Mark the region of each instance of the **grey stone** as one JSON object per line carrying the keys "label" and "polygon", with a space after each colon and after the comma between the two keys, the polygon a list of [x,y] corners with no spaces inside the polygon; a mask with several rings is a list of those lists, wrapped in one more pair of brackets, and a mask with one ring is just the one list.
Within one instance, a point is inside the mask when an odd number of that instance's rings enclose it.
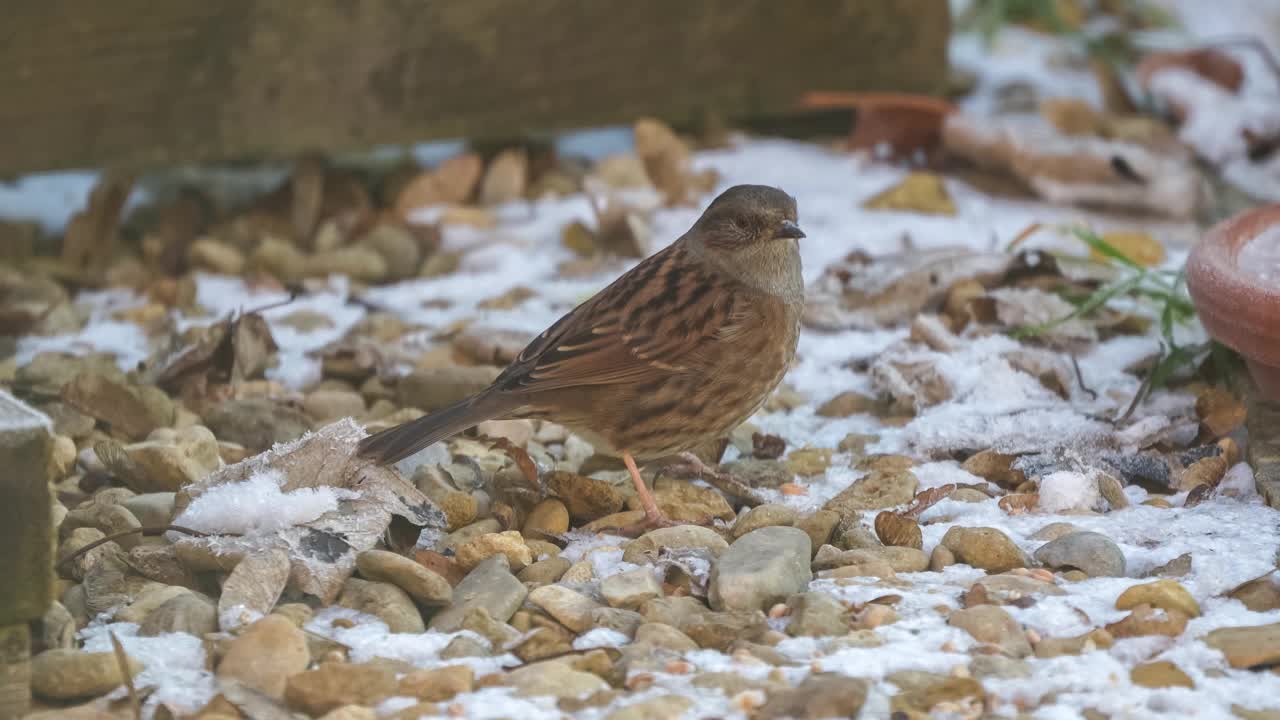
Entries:
{"label": "grey stone", "polygon": [[1069,534],[1047,543],[1036,550],[1034,554],[1036,560],[1053,569],[1079,569],[1091,577],[1121,577],[1125,576],[1126,562],[1123,553],[1117,545],[1103,534],[1086,531]]}
{"label": "grey stone", "polygon": [[771,693],[768,700],[753,717],[763,720],[779,720],[786,718],[801,720],[815,720],[821,718],[852,718],[858,716],[867,697],[870,684],[865,680],[834,673],[811,674],[800,686]]}
{"label": "grey stone", "polygon": [[1031,655],[1032,649],[1023,629],[1003,608],[993,605],[980,605],[972,608],[957,610],[952,613],[947,623],[964,630],[980,642],[998,647],[1003,653],[1012,657],[1021,658]]}
{"label": "grey stone", "polygon": [[426,605],[446,605],[451,601],[453,589],[446,579],[428,569],[415,561],[393,552],[381,550],[369,550],[360,554],[357,559],[357,567],[361,575],[370,580],[390,583],[402,589],[417,601]]}
{"label": "grey stone", "polygon": [[640,643],[681,652],[697,650],[699,646],[684,633],[674,627],[663,623],[645,622],[637,628],[634,637],[635,643]]}
{"label": "grey stone", "polygon": [[127,499],[121,504],[130,511],[143,527],[156,527],[165,525],[169,523],[173,515],[176,492],[157,492],[139,494]]}
{"label": "grey stone", "polygon": [[422,633],[425,629],[422,617],[409,595],[397,586],[387,583],[365,581],[350,577],[344,584],[338,603],[341,606],[373,615],[387,624],[389,630],[394,633]]}
{"label": "grey stone", "polygon": [[1001,655],[976,655],[970,663],[970,671],[974,677],[981,679],[989,678],[998,679],[1015,679],[1029,677],[1031,673],[1031,666],[1026,661]]}
{"label": "grey stone", "polygon": [[183,632],[200,638],[206,634],[216,632],[218,628],[217,608],[210,600],[198,594],[188,592],[169,599],[149,614],[139,629],[139,634],[145,636],[155,636],[175,632]]}
{"label": "grey stone", "polygon": [[630,637],[634,635],[637,630],[645,621],[642,615],[635,611],[618,608],[606,607],[599,607],[592,610],[589,617],[591,628],[606,628],[620,632]]}
{"label": "grey stone", "polygon": [[695,525],[680,525],[678,526],[655,529],[626,544],[623,556],[623,561],[638,564],[650,563],[658,559],[660,552],[665,549],[703,548],[719,556],[729,545],[718,533],[709,528]]}
{"label": "grey stone", "polygon": [[739,538],[720,557],[712,570],[708,599],[712,608],[718,610],[762,610],[806,589],[813,575],[810,566],[811,542],[808,533],[793,527],[774,526],[757,529]]}
{"label": "grey stone", "polygon": [[478,565],[455,587],[451,604],[432,618],[429,628],[445,632],[453,632],[459,630],[468,608],[483,607],[497,620],[504,622],[510,618],[524,601],[528,593],[527,587],[509,571],[509,563],[505,555],[498,554],[486,559]]}
{"label": "grey stone", "polygon": [[987,527],[952,527],[947,532],[940,543],[953,553],[956,561],[993,573],[1000,573],[1015,568],[1028,566],[1028,560],[1024,552],[1004,533],[998,529]]}
{"label": "grey stone", "polygon": [[794,595],[786,601],[791,610],[790,621],[786,628],[787,634],[795,637],[804,636],[819,637],[845,634],[849,629],[848,612],[844,605],[827,593],[819,592],[807,592]]}
{"label": "grey stone", "polygon": [[612,608],[636,609],[649,600],[663,596],[663,590],[653,572],[647,567],[615,574],[601,580],[601,593],[606,601]]}

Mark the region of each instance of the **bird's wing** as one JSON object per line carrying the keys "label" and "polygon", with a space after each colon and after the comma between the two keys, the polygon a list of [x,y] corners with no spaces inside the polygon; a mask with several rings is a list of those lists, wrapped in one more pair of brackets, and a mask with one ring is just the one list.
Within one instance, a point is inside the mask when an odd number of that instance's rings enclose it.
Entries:
{"label": "bird's wing", "polygon": [[519,393],[538,392],[576,386],[642,382],[693,370],[711,361],[719,344],[735,335],[752,319],[744,310],[744,294],[735,280],[707,268],[676,244],[644,261],[564,317],[533,341],[494,383],[499,390]]}

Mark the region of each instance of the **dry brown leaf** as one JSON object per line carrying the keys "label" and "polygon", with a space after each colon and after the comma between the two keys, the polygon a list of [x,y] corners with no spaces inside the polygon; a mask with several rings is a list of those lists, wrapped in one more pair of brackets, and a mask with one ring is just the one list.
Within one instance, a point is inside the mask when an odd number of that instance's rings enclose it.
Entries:
{"label": "dry brown leaf", "polygon": [[1190,508],[1199,505],[1210,497],[1214,489],[1214,485],[1203,483],[1196,486],[1189,491],[1184,503],[1184,508]]}
{"label": "dry brown leaf", "polygon": [[298,591],[318,597],[323,603],[332,603],[355,568],[356,557],[365,550],[372,549],[384,535],[396,515],[419,527],[445,528],[444,513],[393,468],[377,466],[355,456],[355,447],[366,432],[348,417],[290,443],[278,445],[257,456],[219,470],[178,492],[174,511],[183,526],[193,524],[182,515],[201,496],[220,487],[234,485],[268,472],[281,475],[281,493],[323,488],[355,494],[313,520],[286,527],[247,534],[217,534],[218,527],[194,528],[212,533],[208,537],[181,537],[173,545],[188,566],[212,570],[250,555],[282,548],[291,560],[290,586]]}
{"label": "dry brown leaf", "polygon": [[436,169],[422,172],[405,184],[396,197],[394,205],[395,214],[405,219],[415,209],[441,204],[461,204],[470,200],[483,173],[484,165],[479,155],[472,153],[464,153],[445,160]]}
{"label": "dry brown leaf", "polygon": [[1207,485],[1214,488],[1221,482],[1228,468],[1227,458],[1221,455],[1213,455],[1196,461],[1185,469],[1179,482],[1179,489],[1189,490],[1201,485]]}
{"label": "dry brown leaf", "polygon": [[1041,101],[1039,108],[1040,115],[1065,135],[1101,135],[1104,127],[1104,118],[1087,101],[1076,98],[1051,98]]}
{"label": "dry brown leaf", "polygon": [[974,117],[955,112],[943,123],[943,142],[947,152],[988,169],[1007,173],[1031,187],[1038,195],[1052,203],[1143,210],[1180,218],[1193,216],[1201,200],[1200,179],[1188,149],[1175,145],[1144,145],[1092,136],[1067,136],[1038,116],[998,118]]}
{"label": "dry brown leaf", "polygon": [[1037,493],[1019,493],[1005,496],[998,501],[999,507],[1008,514],[1019,514],[1033,511],[1037,507],[1039,498]]}
{"label": "dry brown leaf", "polygon": [[444,203],[459,204],[467,202],[474,192],[483,172],[483,162],[479,155],[474,153],[464,153],[444,160],[434,171],[434,187],[440,202]]}
{"label": "dry brown leaf", "polygon": [[327,172],[326,163],[322,157],[312,155],[303,158],[296,167],[290,181],[291,203],[289,216],[295,237],[299,239],[307,247],[313,232],[318,225],[325,197],[325,184]]}
{"label": "dry brown leaf", "polygon": [[1208,47],[1184,51],[1153,52],[1145,56],[1139,64],[1136,72],[1140,83],[1149,90],[1152,76],[1159,71],[1171,68],[1183,69],[1194,73],[1232,92],[1238,91],[1244,80],[1244,70],[1236,60],[1220,51]]}
{"label": "dry brown leaf", "polygon": [[524,449],[516,446],[505,438],[497,438],[493,446],[506,453],[509,458],[515,463],[530,486],[541,492],[541,485],[536,464]]}
{"label": "dry brown leaf", "polygon": [[1198,395],[1196,402],[1196,412],[1201,422],[1203,434],[1210,440],[1224,437],[1243,425],[1247,416],[1247,408],[1233,393],[1219,387],[1209,387]]}
{"label": "dry brown leaf", "polygon": [[873,151],[880,147],[889,147],[894,158],[909,158],[919,153],[930,157],[941,147],[941,131],[944,118],[956,109],[950,102],[930,96],[890,93],[811,92],[801,98],[802,107],[813,109],[851,108],[857,113],[848,142],[850,149]]}
{"label": "dry brown leaf", "polygon": [[414,552],[414,560],[427,569],[445,578],[450,584],[455,586],[464,578],[466,573],[458,565],[455,559],[430,550],[421,549]]}
{"label": "dry brown leaf", "polygon": [[752,457],[759,459],[777,459],[784,454],[786,447],[786,440],[777,435],[754,432],[752,436]]}
{"label": "dry brown leaf", "polygon": [[[1130,260],[1145,267],[1152,267],[1158,265],[1165,260],[1166,254],[1164,246],[1149,234],[1144,232],[1131,232],[1115,231],[1101,234],[1102,240],[1109,244]],[[1091,258],[1101,262],[1107,260],[1107,256],[1095,248],[1091,248],[1090,253]]]}
{"label": "dry brown leaf", "polygon": [[524,149],[514,148],[500,152],[491,162],[481,182],[479,197],[481,203],[485,205],[494,205],[513,201],[523,197],[528,186],[529,163],[528,154]]}
{"label": "dry brown leaf", "polygon": [[956,215],[956,208],[941,177],[935,174],[926,172],[916,172],[910,174],[897,184],[881,192],[864,202],[863,207],[869,209],[906,211],[927,214],[952,216]]}
{"label": "dry brown leaf", "polygon": [[694,173],[691,166],[691,149],[665,122],[652,118],[641,118],[635,122],[633,131],[636,154],[640,157],[650,182],[663,194],[667,205],[689,204],[694,194],[711,191],[718,179],[713,171]]}
{"label": "dry brown leaf", "polygon": [[923,544],[921,529],[917,521],[901,514],[886,510],[877,514],[874,523],[876,535],[885,546],[895,546],[922,549]]}
{"label": "dry brown leaf", "polygon": [[949,287],[962,281],[973,280],[985,286],[992,286],[1004,277],[1014,259],[1005,252],[979,253],[968,248],[944,248],[912,250],[873,258],[856,253],[828,266],[807,292],[804,320],[807,327],[830,331],[857,328],[870,328],[908,323],[920,313],[941,307]]}
{"label": "dry brown leaf", "polygon": [[118,229],[124,206],[132,190],[134,182],[132,176],[107,174],[100,179],[90,194],[86,207],[75,214],[68,223],[63,242],[61,258],[67,269],[73,272],[84,272],[95,274],[103,270],[113,255],[118,237]]}
{"label": "dry brown leaf", "polygon": [[944,485],[927,489],[917,493],[910,506],[901,514],[905,517],[917,518],[932,506],[951,495],[956,490],[956,486],[953,482]]}

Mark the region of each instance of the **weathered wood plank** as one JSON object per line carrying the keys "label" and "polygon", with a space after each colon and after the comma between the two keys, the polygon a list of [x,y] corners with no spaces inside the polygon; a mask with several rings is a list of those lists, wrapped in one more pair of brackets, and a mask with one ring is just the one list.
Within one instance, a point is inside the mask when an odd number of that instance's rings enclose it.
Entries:
{"label": "weathered wood plank", "polygon": [[479,137],[627,122],[650,113],[680,124],[711,109],[730,119],[789,109],[800,94],[810,89],[940,91],[945,81],[949,13],[947,0],[807,0],[803,3],[769,0],[249,0],[10,0],[0,32],[0,174],[69,167],[138,166],[295,153],[316,148],[335,150],[448,137]]}
{"label": "weathered wood plank", "polygon": [[0,554],[0,718],[22,717],[29,703],[30,639],[28,623],[42,617],[52,601],[54,540],[52,521],[52,493],[48,479],[52,439],[49,419],[22,403],[6,392],[0,391],[0,547],[5,548]]}
{"label": "weathered wood plank", "polygon": [[0,555],[0,626],[26,622],[42,617],[52,600],[54,543],[52,524],[52,492],[47,478],[52,442],[49,419],[7,393],[0,390],[0,499],[0,546],[5,549]]}

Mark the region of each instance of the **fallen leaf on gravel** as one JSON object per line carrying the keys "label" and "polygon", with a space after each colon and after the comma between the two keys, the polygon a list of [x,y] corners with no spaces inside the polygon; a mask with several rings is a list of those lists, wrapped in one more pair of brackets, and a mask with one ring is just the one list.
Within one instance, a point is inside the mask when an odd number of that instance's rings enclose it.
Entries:
{"label": "fallen leaf on gravel", "polygon": [[710,191],[715,185],[717,174],[713,171],[693,172],[690,147],[666,124],[653,118],[641,118],[635,122],[633,133],[636,153],[641,159],[650,181],[663,194],[668,205],[683,205],[692,201],[695,195]]}
{"label": "fallen leaf on gravel", "polygon": [[1198,395],[1195,408],[1205,434],[1210,440],[1226,436],[1241,426],[1247,417],[1247,409],[1237,397],[1228,391],[1218,387],[1210,387]]}
{"label": "fallen leaf on gravel", "polygon": [[72,216],[67,226],[62,246],[61,259],[67,270],[78,273],[96,274],[104,270],[112,257],[117,243],[118,229],[124,206],[133,188],[133,177],[126,175],[115,175],[107,174],[101,178],[90,193],[87,206]]}
{"label": "fallen leaf on gravel", "polygon": [[905,211],[919,213],[952,216],[956,216],[956,208],[941,177],[933,173],[917,172],[910,174],[899,183],[877,194],[864,203],[863,207],[868,209]]}
{"label": "fallen leaf on gravel", "polygon": [[1003,278],[1015,258],[1005,253],[981,253],[965,248],[938,248],[926,250],[915,250],[873,258],[856,253],[827,267],[807,292],[804,320],[807,327],[831,331],[857,328],[868,329],[880,326],[892,326],[910,322],[920,312],[939,309],[950,287],[962,281],[973,280],[987,286],[993,286]]}
{"label": "fallen leaf on gravel", "polygon": [[923,545],[921,528],[915,520],[902,514],[886,510],[877,514],[874,523],[876,535],[885,546],[897,546],[921,549]]}
{"label": "fallen leaf on gravel", "polygon": [[1232,92],[1238,91],[1244,81],[1244,71],[1240,64],[1234,59],[1222,52],[1211,48],[1199,48],[1194,50],[1155,52],[1147,54],[1138,65],[1136,72],[1139,81],[1149,92],[1152,75],[1162,70],[1174,68],[1190,71]]}
{"label": "fallen leaf on gravel", "polygon": [[943,126],[944,146],[949,153],[988,169],[1004,171],[1026,183],[1048,202],[1059,204],[1142,210],[1179,218],[1192,218],[1200,203],[1200,180],[1188,152],[1179,146],[1162,145],[1149,147],[1130,142],[1097,137],[1064,135],[1039,116],[994,119],[952,114]]}
{"label": "fallen leaf on gravel", "polygon": [[998,506],[1004,511],[1009,514],[1014,515],[1033,511],[1037,507],[1039,500],[1039,495],[1035,493],[1020,493],[1005,496],[998,501]]}
{"label": "fallen leaf on gravel", "polygon": [[957,486],[952,482],[944,485],[926,489],[917,493],[909,507],[901,513],[904,517],[917,518],[936,503],[948,497],[955,491]]}
{"label": "fallen leaf on gravel", "polygon": [[[1101,235],[1102,240],[1117,250],[1123,255],[1135,263],[1147,267],[1153,267],[1163,262],[1166,256],[1164,246],[1149,234],[1144,232],[1110,232]],[[1107,256],[1095,248],[1091,248],[1090,257],[1096,261],[1103,262],[1107,261]]]}
{"label": "fallen leaf on gravel", "polygon": [[316,498],[326,492],[339,499],[336,506],[303,523],[240,534],[219,533],[219,527],[200,527],[211,536],[174,538],[180,557],[203,558],[213,563],[282,548],[291,560],[290,586],[331,604],[354,569],[357,555],[374,547],[397,515],[420,527],[444,528],[446,519],[430,500],[393,470],[354,457],[355,446],[365,433],[352,419],[344,419],[290,443],[279,445],[259,455],[220,470],[180,491],[175,502],[176,525],[199,525],[200,517],[225,518],[228,513],[200,505],[202,497],[212,494],[223,498],[247,488],[246,482],[268,473],[278,474],[280,492],[291,500],[312,508],[324,509]]}

